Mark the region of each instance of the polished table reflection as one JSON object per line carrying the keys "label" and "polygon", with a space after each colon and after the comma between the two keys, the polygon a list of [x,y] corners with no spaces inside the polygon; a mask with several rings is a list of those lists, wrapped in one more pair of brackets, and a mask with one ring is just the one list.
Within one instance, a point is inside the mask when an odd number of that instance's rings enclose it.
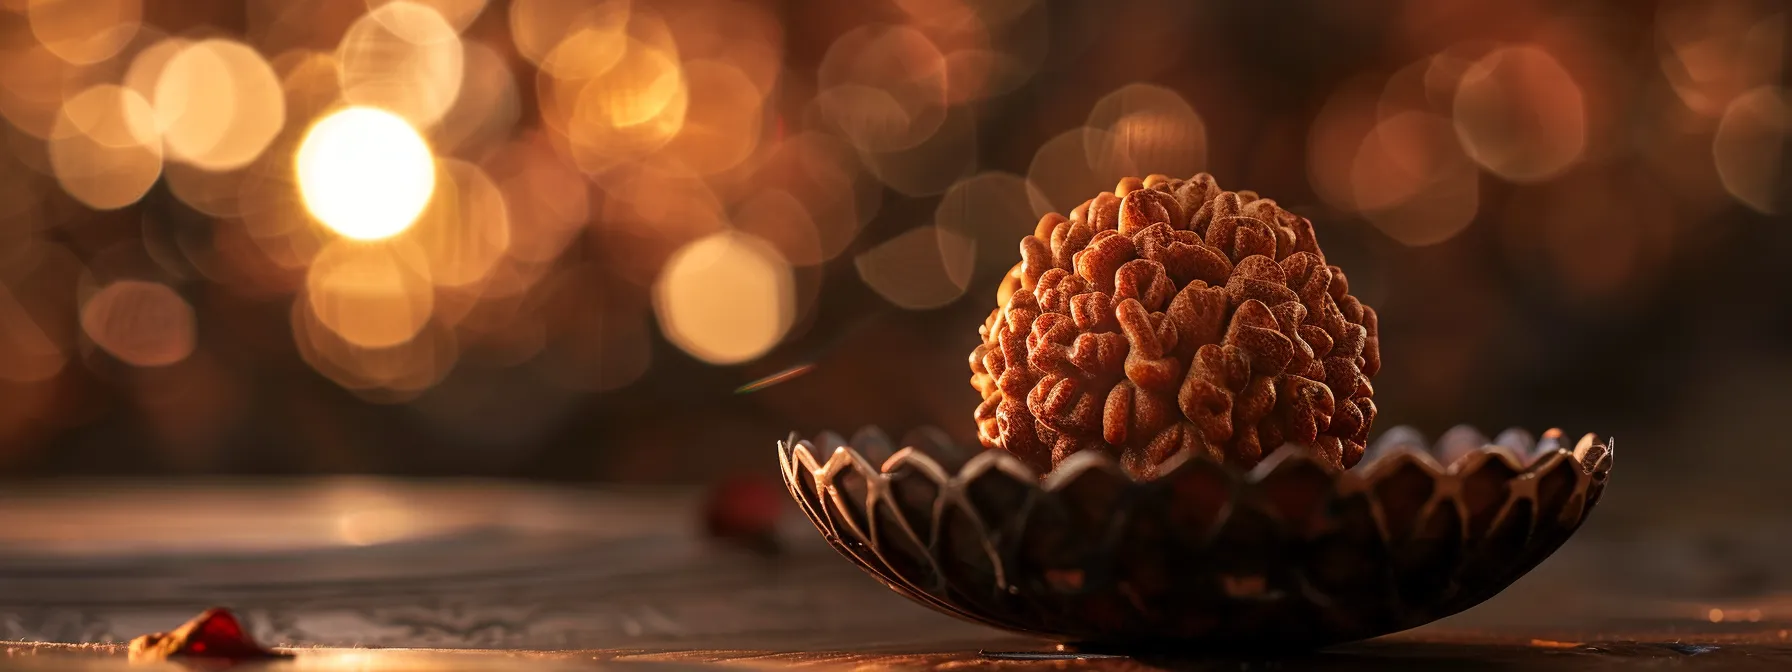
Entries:
{"label": "polished table reflection", "polygon": [[[0,485],[0,669],[125,669],[124,642],[139,634],[171,629],[211,605],[232,607],[262,642],[296,651],[294,660],[256,666],[272,669],[586,669],[610,667],[807,666],[830,668],[1090,665],[1115,668],[1238,669],[1260,661],[1193,655],[1089,656],[942,616],[895,596],[835,554],[794,514],[778,532],[786,552],[774,558],[706,539],[701,533],[697,490],[553,487],[478,481],[338,479],[267,481],[75,481]],[[1792,595],[1785,592],[1787,547],[1773,522],[1728,521],[1722,534],[1696,534],[1595,515],[1578,537],[1510,590],[1469,612],[1405,633],[1269,662],[1277,669],[1368,669],[1410,665],[1579,670],[1634,660],[1691,669],[1788,669],[1792,664]]]}

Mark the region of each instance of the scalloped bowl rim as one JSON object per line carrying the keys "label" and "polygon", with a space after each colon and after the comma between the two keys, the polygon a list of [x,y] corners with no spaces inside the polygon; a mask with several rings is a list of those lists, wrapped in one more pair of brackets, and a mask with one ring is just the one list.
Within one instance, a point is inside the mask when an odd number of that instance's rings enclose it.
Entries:
{"label": "scalloped bowl rim", "polygon": [[[1511,447],[1490,443],[1463,453],[1446,466],[1431,452],[1412,444],[1400,444],[1375,453],[1350,469],[1340,469],[1311,458],[1305,448],[1290,444],[1277,449],[1248,470],[1190,453],[1175,455],[1160,465],[1160,475],[1172,474],[1192,463],[1235,471],[1248,483],[1256,483],[1284,468],[1301,466],[1319,469],[1336,482],[1341,493],[1359,490],[1384,476],[1410,465],[1443,482],[1455,482],[1462,473],[1472,473],[1486,461],[1499,461],[1518,478],[1548,472],[1565,459],[1576,465],[1584,475],[1596,475],[1599,460],[1615,461],[1615,437],[1599,441],[1594,433],[1585,433],[1573,448],[1560,447],[1526,456]],[[818,474],[850,465],[865,474],[886,477],[905,465],[925,471],[940,483],[971,480],[994,468],[1049,493],[1060,491],[1092,471],[1110,472],[1135,485],[1150,484],[1155,478],[1141,479],[1122,469],[1114,458],[1096,451],[1083,451],[1067,458],[1043,477],[1010,453],[996,449],[983,449],[954,471],[942,465],[924,451],[911,445],[896,452],[876,467],[852,444],[836,446],[826,459],[809,449],[823,450],[794,432],[779,442],[780,461],[792,460],[800,449]]]}

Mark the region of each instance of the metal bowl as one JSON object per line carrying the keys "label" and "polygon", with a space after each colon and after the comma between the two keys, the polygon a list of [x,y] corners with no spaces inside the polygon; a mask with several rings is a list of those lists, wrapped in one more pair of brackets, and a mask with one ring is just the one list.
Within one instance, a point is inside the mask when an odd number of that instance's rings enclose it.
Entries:
{"label": "metal bowl", "polygon": [[1599,498],[1613,463],[1612,443],[1587,435],[1569,449],[1554,429],[1535,442],[1523,430],[1508,430],[1493,442],[1467,427],[1457,427],[1431,448],[1410,428],[1391,429],[1350,470],[1334,470],[1286,446],[1247,471],[1195,457],[1175,457],[1154,481],[1133,480],[1110,458],[1090,451],[1075,455],[1042,478],[1005,451],[963,452],[927,433],[892,454],[884,434],[869,428],[848,441],[828,432],[811,441],[792,436],[778,445],[783,478],[804,512],[833,547],[894,591],[942,612],[981,624],[1091,646],[1257,649],[1308,648],[1406,630],[1464,610],[1498,593],[1547,557],[1578,528]]}

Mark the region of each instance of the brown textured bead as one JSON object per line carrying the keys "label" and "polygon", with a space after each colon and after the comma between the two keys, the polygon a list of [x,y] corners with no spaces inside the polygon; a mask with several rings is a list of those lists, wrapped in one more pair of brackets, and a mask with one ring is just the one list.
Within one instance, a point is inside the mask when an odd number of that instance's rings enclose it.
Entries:
{"label": "brown textured bead", "polygon": [[1359,461],[1375,412],[1370,381],[1380,367],[1376,314],[1351,295],[1343,270],[1327,264],[1309,221],[1250,191],[1223,191],[1209,174],[1185,180],[1156,175],[1125,179],[1063,215],[1047,214],[1020,244],[1021,260],[1001,283],[997,308],[979,329],[983,342],[971,353],[972,386],[984,397],[974,416],[984,445],[1010,451],[1043,473],[1083,449],[1107,452],[1138,477],[1153,477],[1164,460],[1187,451],[1248,467],[1286,442],[1307,446],[1317,458],[1342,468]]}

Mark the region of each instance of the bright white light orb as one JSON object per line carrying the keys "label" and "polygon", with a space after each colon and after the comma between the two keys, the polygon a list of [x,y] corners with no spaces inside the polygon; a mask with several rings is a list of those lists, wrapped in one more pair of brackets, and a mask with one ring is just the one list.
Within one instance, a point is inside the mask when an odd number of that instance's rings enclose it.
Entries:
{"label": "bright white light orb", "polygon": [[310,213],[332,230],[350,239],[373,240],[389,238],[402,232],[414,223],[430,201],[436,181],[434,157],[421,135],[400,116],[378,108],[350,107],[324,117],[308,130],[296,155],[296,171],[301,197]]}

